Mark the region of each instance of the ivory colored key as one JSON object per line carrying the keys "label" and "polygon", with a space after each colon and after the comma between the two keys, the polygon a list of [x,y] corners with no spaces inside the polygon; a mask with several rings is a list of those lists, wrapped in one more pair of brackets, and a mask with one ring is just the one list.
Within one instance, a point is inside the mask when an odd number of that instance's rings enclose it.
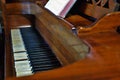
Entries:
{"label": "ivory colored key", "polygon": [[23,40],[22,41],[22,37],[19,29],[13,29],[11,30],[12,44],[13,48],[13,52],[22,52],[26,51]]}
{"label": "ivory colored key", "polygon": [[27,60],[28,58],[28,54],[25,52],[20,52],[18,53],[14,53],[14,60]]}
{"label": "ivory colored key", "polygon": [[34,74],[30,71],[25,71],[21,72],[16,72],[16,76],[18,77],[30,75]]}
{"label": "ivory colored key", "polygon": [[32,72],[32,67],[28,65],[24,65],[23,67],[23,64],[20,68],[20,66],[15,66],[15,68],[16,70],[23,71],[23,69],[26,70],[31,70]]}
{"label": "ivory colored key", "polygon": [[30,61],[26,60],[22,60],[24,61],[15,61],[15,67],[22,67],[20,68],[25,67],[30,67]]}
{"label": "ivory colored key", "polygon": [[18,68],[22,70],[23,68],[27,70],[28,69],[32,69],[31,64],[30,66],[30,61],[26,60],[22,60],[24,61],[15,61],[15,68]]}
{"label": "ivory colored key", "polygon": [[32,74],[32,67],[27,68],[29,67],[17,67],[15,68],[16,72],[31,72]]}
{"label": "ivory colored key", "polygon": [[16,75],[17,77],[21,76],[32,75],[33,74],[32,71],[32,67],[30,65],[30,61],[26,60],[22,60],[24,61],[15,61],[15,65]]}
{"label": "ivory colored key", "polygon": [[16,69],[16,72],[20,72],[29,71],[33,71],[31,69],[33,68],[24,68],[16,67],[15,71]]}

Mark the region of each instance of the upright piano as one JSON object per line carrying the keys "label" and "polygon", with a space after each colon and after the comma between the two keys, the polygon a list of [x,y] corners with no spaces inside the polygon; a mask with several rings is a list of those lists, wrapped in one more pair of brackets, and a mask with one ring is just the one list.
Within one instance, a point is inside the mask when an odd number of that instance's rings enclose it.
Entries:
{"label": "upright piano", "polygon": [[[108,80],[119,80],[120,78],[120,45],[119,47],[120,41],[120,22],[119,1],[109,0],[85,0],[77,1],[76,6],[72,8],[67,16],[63,19],[55,15],[51,12],[43,7],[43,5],[40,5],[39,2],[23,2],[9,3],[7,4],[2,0],[2,8],[4,25],[5,37],[5,68],[4,73],[5,71],[4,79],[7,80],[88,80],[86,79],[93,80],[103,79]],[[77,10],[76,8],[77,5]]]}

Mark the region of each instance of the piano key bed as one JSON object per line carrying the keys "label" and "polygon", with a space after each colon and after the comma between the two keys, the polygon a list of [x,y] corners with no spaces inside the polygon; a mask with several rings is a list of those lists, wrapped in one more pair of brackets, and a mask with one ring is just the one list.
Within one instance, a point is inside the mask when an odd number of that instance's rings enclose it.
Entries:
{"label": "piano key bed", "polygon": [[15,29],[11,29],[12,46],[13,49],[14,61],[15,68],[16,74],[17,77],[29,75],[31,75],[39,71],[44,71],[54,69],[60,67],[61,65],[60,63],[52,51],[49,46],[39,34],[35,29],[36,28],[31,27],[27,27],[25,28]]}

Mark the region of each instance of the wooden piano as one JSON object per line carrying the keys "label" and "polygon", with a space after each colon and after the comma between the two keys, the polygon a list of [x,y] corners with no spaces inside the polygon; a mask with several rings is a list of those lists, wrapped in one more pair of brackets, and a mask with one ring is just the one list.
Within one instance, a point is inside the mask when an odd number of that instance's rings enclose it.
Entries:
{"label": "wooden piano", "polygon": [[[99,80],[97,79],[104,80],[119,80],[120,78],[120,17],[119,6],[119,1],[109,0],[78,0],[77,5],[76,3],[78,9],[74,9],[75,7],[72,8],[69,14],[65,19],[62,19],[56,16],[52,13],[43,7],[34,2],[11,3],[7,3],[3,0],[2,1],[3,16],[5,35],[5,80]],[[38,42],[42,40],[44,39],[45,40],[45,44],[52,50],[44,54],[44,52],[41,54],[33,53],[38,55],[33,55],[32,59],[31,59],[31,55],[30,51],[34,50],[35,52],[36,48],[29,49],[29,45],[30,43],[37,44],[33,42],[28,43],[26,42],[33,41]],[[45,61],[37,62],[34,63],[38,63],[37,66],[33,67],[29,66],[31,70],[30,72],[28,69],[29,75],[25,74],[27,72],[27,69],[25,69],[24,65],[28,66],[27,63],[23,64],[23,65],[16,62],[23,61],[30,62],[31,66],[32,65],[34,61],[39,61],[40,56],[43,60],[46,59],[43,55],[45,55],[52,56],[52,61],[48,60],[44,66],[41,65]],[[28,46],[27,47],[24,51],[18,51],[17,53],[17,50],[13,41],[15,41],[19,39],[19,37],[22,44],[26,43],[24,47]],[[23,53],[24,52],[28,55],[28,59],[24,58],[25,59],[17,59],[15,58],[15,54],[19,55]],[[33,35],[35,35],[33,34],[40,35],[40,40],[35,40]],[[21,37],[15,36],[13,36],[19,34],[21,33],[22,39],[24,36],[24,42],[21,41]],[[77,33],[77,35],[73,33],[72,28],[74,27]],[[26,40],[26,35],[30,37]],[[55,60],[55,64],[51,62]],[[23,68],[19,70],[19,67],[23,67]],[[15,33],[14,30],[15,30],[19,31]],[[33,60],[33,61],[28,61],[29,59]],[[94,13],[98,11],[100,11],[98,13]],[[31,34],[33,33],[32,32],[38,32],[36,33]],[[19,75],[19,71],[22,73],[20,74]],[[23,76],[22,74],[26,75],[27,76]],[[37,46],[38,50],[40,49]],[[52,65],[56,65],[55,67]],[[13,38],[15,37],[15,40]],[[36,60],[33,59],[36,58]],[[83,14],[88,14],[86,15]],[[47,67],[45,66],[48,65]]]}

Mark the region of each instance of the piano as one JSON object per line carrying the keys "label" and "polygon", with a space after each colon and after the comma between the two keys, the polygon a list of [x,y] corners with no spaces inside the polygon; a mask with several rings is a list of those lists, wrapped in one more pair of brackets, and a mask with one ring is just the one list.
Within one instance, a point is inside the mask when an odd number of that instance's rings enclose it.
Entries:
{"label": "piano", "polygon": [[[116,5],[114,6],[115,8],[110,9],[109,11],[96,16],[96,13],[95,15],[91,17],[90,15],[87,16],[79,12],[78,11],[79,15],[75,13],[69,13],[69,15],[64,19],[62,19],[54,15],[53,13],[41,6],[33,2],[13,3],[8,3],[6,4],[3,0],[2,2],[3,16],[5,35],[5,72],[4,79],[7,80],[63,80],[77,80],[81,79],[82,80],[88,79],[92,80],[103,79],[120,80],[120,50],[119,52],[120,46],[119,48],[120,40],[120,12],[116,11]],[[82,19],[85,19],[85,21],[89,22],[89,24],[81,25],[80,21],[73,21],[82,16],[83,15]],[[92,4],[91,0],[87,0],[85,2],[83,0],[79,1],[85,3],[88,1],[88,4]],[[99,3],[97,3],[97,7],[102,7],[104,6],[99,6],[101,0],[95,1]],[[75,33],[74,35],[74,31],[71,29],[75,28],[76,35]],[[109,3],[113,0],[108,0]],[[21,45],[20,49],[17,48]],[[90,18],[86,20],[86,17]],[[72,9],[70,10],[74,10],[76,9]],[[114,3],[117,4],[117,2]],[[96,4],[93,5],[96,6]]]}

